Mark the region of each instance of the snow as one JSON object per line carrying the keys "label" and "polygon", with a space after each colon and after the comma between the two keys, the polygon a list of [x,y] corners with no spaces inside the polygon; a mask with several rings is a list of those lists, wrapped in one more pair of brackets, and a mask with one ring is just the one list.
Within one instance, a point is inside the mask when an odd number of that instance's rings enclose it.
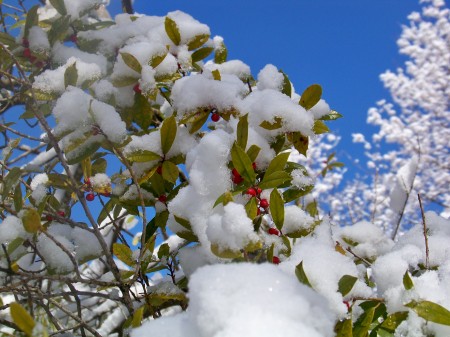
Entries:
{"label": "snow", "polygon": [[36,53],[40,53],[48,51],[50,48],[50,44],[48,40],[46,32],[41,28],[38,26],[34,26],[30,28],[28,37],[29,45],[31,50]]}
{"label": "snow", "polygon": [[282,73],[278,71],[278,70],[274,65],[268,64],[259,72],[257,77],[258,81],[257,86],[258,90],[271,89],[280,91],[283,85],[284,77]]}
{"label": "snow", "polygon": [[140,328],[133,330],[131,337],[137,337],[146,336],[150,333],[162,336],[205,337],[252,336],[265,337],[281,335],[288,337],[303,335],[313,337],[322,337],[333,336],[333,330],[334,320],[323,298],[285,273],[275,266],[266,264],[258,265],[242,263],[201,267],[193,274],[189,283],[190,295],[190,305],[188,311],[144,323]]}
{"label": "snow", "polygon": [[215,213],[209,217],[206,232],[208,238],[212,244],[217,244],[220,250],[224,250],[239,251],[248,245],[257,243],[259,239],[258,235],[254,232],[252,221],[247,216],[244,206],[230,201],[223,209],[224,213],[222,214]]}

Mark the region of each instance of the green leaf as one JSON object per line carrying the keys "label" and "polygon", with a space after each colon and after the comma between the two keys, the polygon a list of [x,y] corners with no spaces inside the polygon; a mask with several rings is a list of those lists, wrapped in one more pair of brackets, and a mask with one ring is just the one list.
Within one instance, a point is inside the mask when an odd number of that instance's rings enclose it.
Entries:
{"label": "green leaf", "polygon": [[20,183],[18,183],[15,188],[14,195],[14,207],[16,212],[18,212],[22,209],[23,205],[23,203],[22,192]]}
{"label": "green leaf", "polygon": [[93,162],[91,167],[92,173],[92,175],[94,175],[98,173],[105,173],[106,171],[107,165],[107,161],[103,158],[99,158]]}
{"label": "green leaf", "polygon": [[350,318],[348,319],[344,319],[343,321],[339,321],[336,325],[335,329],[336,335],[336,337],[353,337],[352,328],[352,319]]}
{"label": "green leaf", "polygon": [[358,278],[350,275],[343,275],[339,281],[338,286],[338,291],[343,295],[341,296],[346,296],[352,289]]}
{"label": "green leaf", "polygon": [[53,22],[51,27],[48,33],[48,38],[51,45],[53,46],[55,42],[59,41],[63,41],[67,35],[67,32],[70,26],[70,16],[62,16]]}
{"label": "green leaf", "polygon": [[270,195],[270,212],[273,220],[278,230],[281,230],[283,226],[284,222],[284,202],[280,194],[276,188],[274,189],[273,189]]}
{"label": "green leaf", "polygon": [[267,130],[274,130],[278,129],[282,127],[282,118],[277,116],[274,117],[274,122],[272,123],[268,121],[264,120],[266,121],[261,122],[259,126]]}
{"label": "green leaf", "polygon": [[132,317],[131,326],[134,328],[141,326],[143,318],[145,307],[146,306],[142,306],[136,310],[135,311]]}
{"label": "green leaf", "polygon": [[174,116],[172,115],[164,121],[160,129],[161,146],[164,154],[167,154],[172,146],[176,136],[177,130],[177,123]]}
{"label": "green leaf", "polygon": [[185,228],[190,231],[192,230],[189,221],[182,218],[174,215],[174,217],[175,221]]}
{"label": "green leaf", "polygon": [[37,26],[39,22],[38,14],[37,12],[40,6],[39,5],[35,5],[29,9],[26,15],[26,18],[24,30],[24,37],[27,38],[28,38],[30,28],[34,26]]}
{"label": "green leaf", "polygon": [[282,75],[283,73],[284,81],[283,79],[282,93],[290,97],[292,96],[292,88],[291,83],[287,75],[280,69],[279,71]]}
{"label": "green leaf", "polygon": [[256,145],[252,144],[248,150],[247,149],[247,154],[252,162],[254,162],[258,156],[260,151],[261,151],[261,148]]}
{"label": "green leaf", "polygon": [[18,238],[20,237],[13,239],[7,246],[7,253],[10,255],[18,248],[23,244],[25,240],[22,238]]}
{"label": "green leaf", "polygon": [[450,311],[440,305],[433,302],[427,301],[421,301],[417,302],[413,301],[405,305],[405,306],[410,308],[415,311],[418,315],[428,321],[444,325],[450,325]]}
{"label": "green leaf", "polygon": [[314,106],[318,103],[322,95],[322,90],[321,86],[317,84],[314,84],[310,86],[302,93],[299,103],[301,106],[307,110],[311,109]]}
{"label": "green leaf", "polygon": [[76,86],[78,78],[78,74],[76,66],[76,62],[74,62],[74,63],[66,68],[64,75],[64,84],[66,89],[69,85],[73,86]]}
{"label": "green leaf", "polygon": [[304,270],[303,265],[303,261],[302,261],[296,266],[295,270],[295,274],[298,280],[303,284],[311,288],[312,288],[312,286]]}
{"label": "green leaf", "polygon": [[155,222],[155,218],[152,218],[147,224],[145,230],[145,242],[147,243],[157,231],[158,227]]}
{"label": "green leaf", "polygon": [[133,267],[136,263],[133,258],[131,249],[126,245],[124,244],[118,243],[114,243],[113,246],[113,254],[121,261],[127,265],[131,267]]}
{"label": "green leaf", "polygon": [[331,110],[330,113],[321,117],[320,120],[325,120],[327,121],[336,120],[343,117],[343,115],[339,114],[337,111]]}
{"label": "green leaf", "polygon": [[243,149],[245,149],[247,145],[248,135],[248,114],[245,115],[240,117],[239,120],[237,127],[237,144]]}
{"label": "green leaf", "polygon": [[207,112],[200,112],[195,118],[192,122],[190,126],[189,133],[192,134],[199,130],[204,124],[207,120],[209,116],[209,111],[205,111]]}
{"label": "green leaf", "polygon": [[289,134],[288,135],[288,139],[293,145],[295,149],[306,157],[309,143],[309,140],[307,136],[303,136],[300,132],[294,132]]}
{"label": "green leaf", "polygon": [[112,82],[113,86],[118,87],[123,87],[131,85],[136,84],[138,80],[136,77],[120,77],[112,79]]}
{"label": "green leaf", "polygon": [[330,132],[330,130],[322,120],[317,120],[314,122],[313,129],[313,133],[317,135]]}
{"label": "green leaf", "polygon": [[257,205],[256,198],[251,198],[247,203],[245,206],[245,209],[248,217],[252,220],[257,217]]}
{"label": "green leaf", "polygon": [[256,177],[255,173],[253,169],[252,162],[249,157],[243,149],[236,143],[234,143],[231,152],[231,157],[233,165],[240,174],[244,180],[251,184],[254,184]]}
{"label": "green leaf", "polygon": [[12,302],[14,303],[10,303],[10,312],[13,322],[26,334],[31,337],[32,336],[32,332],[35,325],[35,322],[31,315],[18,303],[16,302]]}
{"label": "green leaf", "polygon": [[402,322],[407,319],[408,315],[408,311],[405,311],[401,312],[396,312],[388,316],[383,322],[380,326],[382,328],[388,331],[393,333],[396,329],[401,323]]}
{"label": "green leaf", "polygon": [[217,81],[221,81],[221,75],[219,70],[217,69],[216,69],[212,71],[213,79]]}
{"label": "green leaf", "polygon": [[306,186],[301,189],[294,187],[288,189],[283,192],[283,198],[287,204],[288,203],[310,193],[314,187],[314,185],[308,185],[310,186]]}
{"label": "green leaf", "polygon": [[292,178],[289,173],[288,173],[284,171],[276,171],[278,172],[274,172],[269,175],[265,174],[263,179],[261,183],[258,185],[261,189],[265,189],[276,188],[281,186],[292,179]]}
{"label": "green leaf", "polygon": [[218,244],[211,244],[211,252],[215,255],[221,258],[230,259],[238,258],[242,256],[242,255],[241,251],[237,250],[236,251],[229,249],[221,249]]}
{"label": "green leaf", "polygon": [[154,160],[160,160],[161,156],[158,154],[154,152],[147,150],[139,150],[134,152],[127,154],[126,158],[131,162],[148,162]]}
{"label": "green leaf", "polygon": [[56,10],[59,14],[63,16],[67,15],[67,11],[65,5],[64,0],[49,0],[49,1],[51,4]]}
{"label": "green leaf", "polygon": [[142,70],[142,67],[139,61],[131,54],[125,52],[121,52],[120,54],[122,57],[122,58],[127,66],[139,74],[141,74]]}
{"label": "green leaf", "polygon": [[227,58],[227,49],[224,43],[222,41],[220,45],[216,47],[215,52],[214,62],[217,64],[220,64],[226,62]]}
{"label": "green leaf", "polygon": [[167,55],[167,52],[163,54],[159,54],[153,55],[148,63],[151,67],[155,68],[160,64],[161,64],[163,60],[164,60]]}
{"label": "green leaf", "polygon": [[210,55],[214,49],[213,47],[205,47],[201,48],[192,53],[191,58],[192,58],[192,62],[196,62],[200,61],[204,59]]}
{"label": "green leaf", "polygon": [[412,289],[414,286],[413,280],[412,280],[410,275],[409,275],[408,271],[406,271],[403,277],[403,284],[405,289],[408,290]]}
{"label": "green leaf", "polygon": [[18,167],[13,167],[6,176],[3,180],[3,189],[2,193],[3,199],[5,199],[11,190],[14,185],[17,184],[22,173],[21,169]]}
{"label": "green leaf", "polygon": [[195,36],[187,42],[188,50],[191,51],[195,49],[199,48],[207,42],[210,37],[210,35],[206,34],[201,34]]}
{"label": "green leaf", "polygon": [[279,154],[270,162],[270,163],[268,167],[265,172],[265,175],[270,175],[275,172],[280,171],[284,171],[287,162],[290,155],[290,152],[284,152]]}
{"label": "green leaf", "polygon": [[74,140],[77,144],[79,144],[69,150],[66,150],[66,155],[68,164],[72,165],[80,162],[87,157],[91,156],[92,155],[99,149],[100,145],[99,143],[95,142],[89,142],[87,139],[86,142],[82,142],[82,139]]}
{"label": "green leaf", "polygon": [[314,200],[306,205],[305,209],[307,213],[308,213],[313,217],[317,216],[318,214],[318,205],[316,200]]}
{"label": "green leaf", "polygon": [[10,35],[6,33],[2,32],[0,32],[0,42],[4,44],[12,49],[11,47],[15,46],[17,44],[15,39]]}
{"label": "green leaf", "polygon": [[159,247],[157,255],[160,260],[163,257],[169,256],[170,252],[170,245],[169,247],[168,243],[164,243]]}
{"label": "green leaf", "polygon": [[167,16],[166,15],[165,22],[165,29],[166,33],[173,43],[177,46],[179,45],[181,41],[181,37],[179,29],[177,24],[174,20]]}
{"label": "green leaf", "polygon": [[368,309],[364,311],[364,312],[358,319],[355,323],[353,329],[353,337],[367,337],[369,329],[373,320],[374,315],[376,307],[372,307]]}
{"label": "green leaf", "polygon": [[162,173],[163,179],[174,184],[175,184],[177,180],[179,175],[179,171],[177,165],[176,165],[170,161],[164,161],[162,165]]}

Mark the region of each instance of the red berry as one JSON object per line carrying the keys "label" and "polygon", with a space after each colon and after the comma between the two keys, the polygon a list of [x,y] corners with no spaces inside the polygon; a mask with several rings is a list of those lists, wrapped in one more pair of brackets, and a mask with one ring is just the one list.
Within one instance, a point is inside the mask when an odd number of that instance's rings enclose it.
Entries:
{"label": "red berry", "polygon": [[90,179],[91,178],[87,177],[85,178],[84,179],[84,183],[87,185],[91,185]]}
{"label": "red berry", "polygon": [[257,168],[257,166],[255,162],[252,163],[253,170],[256,170]]}
{"label": "red berry", "polygon": [[253,188],[248,188],[246,192],[246,194],[247,194],[253,197],[256,196],[257,193],[255,189]]}
{"label": "red berry", "polygon": [[23,38],[22,43],[23,47],[28,48],[29,48],[29,40],[25,38]]}
{"label": "red berry", "polygon": [[240,175],[236,168],[233,168],[232,171],[232,175],[235,176],[240,176]]}
{"label": "red berry", "polygon": [[213,113],[211,116],[211,120],[214,122],[218,122],[220,119],[220,115],[216,113]]}
{"label": "red berry", "polygon": [[165,203],[167,202],[167,198],[166,195],[162,194],[164,195],[160,195],[158,199],[160,202]]}
{"label": "red berry", "polygon": [[258,187],[256,189],[257,195],[260,195],[262,193],[262,189]]}
{"label": "red berry", "polygon": [[275,264],[279,264],[281,262],[279,258],[277,256],[273,256],[272,263]]}
{"label": "red berry", "polygon": [[57,214],[62,217],[66,216],[65,215],[65,212],[63,211],[58,211]]}
{"label": "red berry", "polygon": [[46,216],[46,220],[48,221],[52,221],[53,219],[52,215],[48,214]]}
{"label": "red berry", "polygon": [[162,166],[158,166],[156,170],[157,173],[161,175],[162,173]]}
{"label": "red berry", "polygon": [[138,82],[133,88],[134,92],[138,94],[141,94],[142,92],[140,88],[140,86]]}
{"label": "red berry", "polygon": [[268,232],[270,235],[274,235],[278,236],[279,235],[279,231],[275,228],[269,228]]}
{"label": "red berry", "polygon": [[106,193],[101,193],[102,196],[106,197],[110,197],[111,195],[112,194],[108,192]]}
{"label": "red berry", "polygon": [[29,48],[25,48],[23,51],[23,56],[26,58],[31,58],[32,54],[30,49]]}
{"label": "red berry", "polygon": [[261,213],[261,211],[258,207],[257,209],[257,215],[260,215]]}
{"label": "red berry", "polygon": [[269,201],[268,203],[267,199],[261,199],[260,202],[260,207],[264,208],[265,209],[269,207]]}
{"label": "red berry", "polygon": [[95,197],[94,193],[88,193],[86,196],[86,200],[88,201],[92,201],[96,198]]}
{"label": "red berry", "polygon": [[233,168],[232,171],[232,179],[233,183],[238,184],[240,184],[244,180],[236,169],[237,168]]}

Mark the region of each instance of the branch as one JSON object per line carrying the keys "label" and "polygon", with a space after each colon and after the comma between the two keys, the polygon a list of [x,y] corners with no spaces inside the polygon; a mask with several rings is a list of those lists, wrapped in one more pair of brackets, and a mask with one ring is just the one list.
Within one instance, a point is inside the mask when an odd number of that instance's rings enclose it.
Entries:
{"label": "branch", "polygon": [[134,14],[134,10],[132,5],[131,0],[122,0],[122,9],[124,13],[130,14]]}

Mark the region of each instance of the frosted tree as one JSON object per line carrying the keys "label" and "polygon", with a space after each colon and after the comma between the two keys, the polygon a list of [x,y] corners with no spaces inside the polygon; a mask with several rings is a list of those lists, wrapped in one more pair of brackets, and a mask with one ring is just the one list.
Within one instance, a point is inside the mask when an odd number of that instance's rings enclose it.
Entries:
{"label": "frosted tree", "polygon": [[390,92],[393,99],[378,101],[377,107],[369,109],[367,123],[380,128],[371,138],[366,140],[363,134],[354,135],[354,141],[363,143],[366,150],[368,170],[371,172],[367,180],[359,179],[350,183],[333,203],[335,219],[339,221],[353,222],[363,219],[369,219],[395,235],[398,225],[420,221],[420,209],[416,195],[420,193],[426,205],[440,211],[443,216],[450,216],[450,173],[448,161],[450,150],[450,69],[450,12],[443,0],[423,1],[422,13],[415,12],[409,15],[409,25],[404,26],[398,44],[400,53],[408,57],[404,67],[394,71],[387,71],[379,77]]}
{"label": "frosted tree", "polygon": [[131,6],[126,6],[126,13],[110,18],[101,0],[50,0],[44,4],[28,7],[21,1],[14,5],[1,2],[0,63],[2,135],[0,202],[0,336],[149,336],[192,337],[302,335],[311,337],[416,335],[450,335],[449,256],[450,223],[430,211],[423,216],[428,231],[417,225],[396,244],[372,223],[360,222],[351,227],[338,228],[316,207],[327,188],[312,189],[318,174],[340,180],[340,162],[322,153],[338,139],[328,134],[327,122],[342,117],[322,99],[322,88],[315,83],[297,94],[286,75],[273,65],[267,65],[253,77],[249,66],[239,60],[228,60],[224,39],[211,34],[210,27],[177,10],[162,17],[133,14]]}

